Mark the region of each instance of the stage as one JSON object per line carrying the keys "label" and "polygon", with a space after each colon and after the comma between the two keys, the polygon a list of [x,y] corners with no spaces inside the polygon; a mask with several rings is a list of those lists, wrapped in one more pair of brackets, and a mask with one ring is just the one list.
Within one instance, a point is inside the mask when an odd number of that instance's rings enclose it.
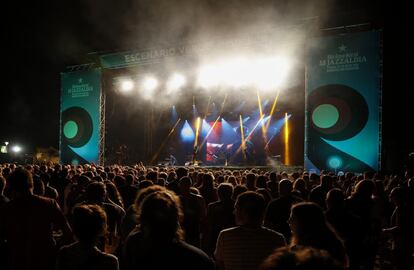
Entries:
{"label": "stage", "polygon": [[284,165],[282,163],[281,165],[271,166],[256,166],[252,165],[240,166],[227,166],[205,165],[198,165],[176,166],[161,165],[153,166],[148,166],[148,168],[157,168],[161,167],[166,168],[179,168],[181,167],[189,169],[205,169],[214,171],[229,170],[229,171],[240,170],[244,171],[253,169],[261,171],[267,171],[269,172],[274,171],[279,173],[284,172],[288,173],[299,172],[303,172],[303,166],[288,165]]}

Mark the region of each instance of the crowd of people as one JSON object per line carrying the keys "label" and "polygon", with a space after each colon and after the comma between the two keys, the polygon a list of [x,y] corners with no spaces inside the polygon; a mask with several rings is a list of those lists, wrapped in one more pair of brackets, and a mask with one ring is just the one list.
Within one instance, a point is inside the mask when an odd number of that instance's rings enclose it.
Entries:
{"label": "crowd of people", "polygon": [[305,171],[289,173],[256,168],[240,169],[189,167],[146,167],[140,163],[134,166],[61,165],[57,164],[33,165],[0,164],[0,269],[15,270],[43,269],[70,270],[97,269],[101,270],[164,269],[272,270],[347,269],[363,270],[386,269],[414,269],[414,175],[408,170],[402,175],[386,175],[376,172],[353,173],[349,172],[339,176],[324,170],[318,174]]}

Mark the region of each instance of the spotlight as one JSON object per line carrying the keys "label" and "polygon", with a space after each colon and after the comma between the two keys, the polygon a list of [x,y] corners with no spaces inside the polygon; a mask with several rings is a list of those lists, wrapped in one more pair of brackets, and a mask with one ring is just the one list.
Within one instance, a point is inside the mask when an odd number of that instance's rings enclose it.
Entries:
{"label": "spotlight", "polygon": [[224,63],[222,63],[220,69],[223,76],[223,84],[230,87],[241,87],[245,86],[249,84],[249,75],[251,72],[249,69],[249,62],[244,58],[239,57],[230,59]]}
{"label": "spotlight", "polygon": [[152,77],[146,77],[143,81],[143,89],[144,87],[143,97],[146,99],[151,99],[153,95],[154,90],[158,87],[158,82],[156,78]]}
{"label": "spotlight", "polygon": [[134,87],[134,82],[131,80],[123,80],[121,83],[121,90],[124,92],[130,92]]}
{"label": "spotlight", "polygon": [[167,90],[168,94],[170,94],[175,91],[178,90],[186,84],[186,79],[183,75],[176,73],[172,75],[167,83]]}
{"label": "spotlight", "polygon": [[15,145],[11,148],[12,152],[16,153],[20,153],[22,151],[22,147],[19,146],[19,145]]}
{"label": "spotlight", "polygon": [[152,91],[156,89],[158,85],[158,81],[153,77],[146,77],[143,82],[144,89],[150,91]]}
{"label": "spotlight", "polygon": [[289,66],[290,66],[289,62],[286,58],[280,57],[269,58],[261,59],[257,60],[254,64],[254,68],[252,70],[253,79],[257,87],[264,90],[269,90],[279,86],[284,83],[285,78],[288,72]]}
{"label": "spotlight", "polygon": [[201,87],[207,89],[211,87],[215,86],[219,84],[223,75],[217,67],[213,66],[204,66],[199,69],[198,73],[197,84]]}

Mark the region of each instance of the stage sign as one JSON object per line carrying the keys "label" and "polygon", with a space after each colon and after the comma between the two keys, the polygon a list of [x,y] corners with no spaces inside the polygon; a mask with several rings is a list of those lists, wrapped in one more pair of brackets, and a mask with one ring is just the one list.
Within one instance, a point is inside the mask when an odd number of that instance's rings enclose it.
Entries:
{"label": "stage sign", "polygon": [[64,164],[70,164],[99,163],[100,122],[101,83],[101,69],[93,69],[95,70],[64,73],[61,74],[61,111],[60,134],[60,162]]}
{"label": "stage sign", "polygon": [[322,37],[311,39],[308,44],[309,48],[306,68],[305,151],[305,166],[307,170],[319,172],[320,170],[360,172],[379,169],[380,145],[380,98],[381,94],[379,65],[380,65],[379,32],[361,32],[336,36]]}

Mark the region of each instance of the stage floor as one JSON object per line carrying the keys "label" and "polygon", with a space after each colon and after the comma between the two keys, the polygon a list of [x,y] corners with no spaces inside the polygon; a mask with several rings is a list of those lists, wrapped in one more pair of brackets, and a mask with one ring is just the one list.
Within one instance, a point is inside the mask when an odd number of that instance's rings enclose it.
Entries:
{"label": "stage floor", "polygon": [[248,170],[255,169],[265,171],[288,172],[286,173],[301,172],[303,171],[303,166],[295,165],[285,165],[281,164],[283,165],[269,166],[256,166],[252,165],[236,166],[231,165],[227,166],[207,165],[198,165],[176,166],[167,166],[163,165],[151,166],[154,167],[172,167],[176,168],[183,167],[188,168],[209,169],[214,171],[217,170]]}

